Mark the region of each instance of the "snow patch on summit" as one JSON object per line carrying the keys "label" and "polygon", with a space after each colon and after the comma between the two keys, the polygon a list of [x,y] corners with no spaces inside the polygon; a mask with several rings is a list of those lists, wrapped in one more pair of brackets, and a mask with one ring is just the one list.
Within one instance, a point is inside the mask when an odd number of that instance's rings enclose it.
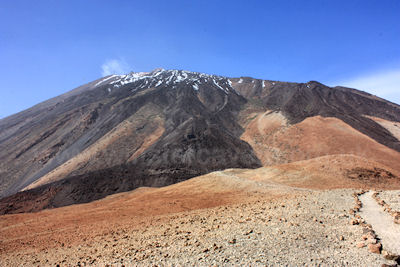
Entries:
{"label": "snow patch on summit", "polygon": [[[228,78],[220,76],[181,70],[171,70],[157,69],[151,72],[134,72],[124,75],[112,75],[115,79],[108,84],[112,85],[115,89],[128,84],[132,84],[132,92],[136,91],[140,89],[163,87],[173,89],[177,87],[177,85],[186,85],[192,87],[194,91],[198,91],[200,85],[205,84],[209,86],[215,87],[227,94],[233,92],[239,94],[232,86],[231,82]],[[99,84],[100,84],[106,81],[104,78]],[[107,77],[107,80],[110,79],[113,77]]]}
{"label": "snow patch on summit", "polygon": [[93,86],[96,87],[105,82],[117,76],[120,76],[118,75],[110,75],[110,76],[103,79],[102,79]]}

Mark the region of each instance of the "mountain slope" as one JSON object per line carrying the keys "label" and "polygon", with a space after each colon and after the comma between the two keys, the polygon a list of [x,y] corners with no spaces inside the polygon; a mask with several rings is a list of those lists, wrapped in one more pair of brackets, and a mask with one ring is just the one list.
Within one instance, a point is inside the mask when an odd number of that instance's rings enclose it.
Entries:
{"label": "mountain slope", "polygon": [[[84,152],[103,143],[103,148],[99,150],[100,155],[93,152],[87,159],[87,163],[65,175],[72,176],[81,175],[90,172],[103,176],[102,169],[111,177],[119,178],[127,173],[127,180],[139,175],[157,175],[160,181],[146,181],[146,185],[162,185],[218,169],[229,167],[256,167],[261,166],[250,146],[238,138],[242,130],[236,119],[241,105],[246,102],[229,84],[226,78],[187,72],[157,70],[151,73],[144,73],[105,78],[106,83],[101,82],[95,87],[71,96],[53,101],[53,106],[40,105],[33,111],[27,111],[14,120],[7,118],[0,123],[0,129],[9,130],[2,135],[1,174],[2,196],[12,194],[24,188],[68,161]],[[125,135],[126,143],[118,135],[106,144],[100,139],[125,123],[131,132]],[[146,150],[142,145],[158,127],[164,128],[163,132]],[[9,132],[13,122],[15,130]],[[95,162],[91,162],[92,157],[96,158]]]}
{"label": "mountain slope", "polygon": [[320,116],[338,118],[355,129],[370,137],[378,142],[399,152],[400,152],[400,142],[391,132],[368,116],[376,117],[394,122],[400,122],[400,106],[385,100],[357,90],[348,88],[340,87],[331,88],[320,83],[312,81],[304,84],[289,83],[257,80],[250,78],[242,78],[238,79],[232,79],[232,86],[248,99],[251,100],[248,110],[254,111],[254,106],[258,106],[259,111],[273,110],[281,112],[288,120],[290,124],[295,124],[300,122],[309,117]]}
{"label": "mountain slope", "polygon": [[148,73],[131,73],[127,75],[112,75],[93,82],[7,118],[0,120],[0,197],[6,197],[0,201],[2,213],[14,212],[16,204],[35,202],[33,210],[93,201],[114,193],[128,191],[141,186],[164,186],[213,171],[229,168],[253,168],[296,161],[331,154],[352,154],[370,158],[398,171],[397,163],[400,158],[400,143],[393,128],[400,119],[400,106],[357,90],[340,87],[331,88],[314,81],[304,84],[259,80],[251,78],[229,78],[185,71],[158,69]]}
{"label": "mountain slope", "polygon": [[309,117],[297,124],[289,124],[286,118],[279,112],[274,112],[270,111],[263,113],[256,113],[251,116],[255,117],[247,125],[241,138],[252,146],[264,166],[267,166],[296,161],[314,158],[326,155],[343,154],[352,154],[379,162],[399,171],[400,171],[400,153],[377,142],[371,138],[349,126],[341,120],[331,117],[320,117],[322,116]]}

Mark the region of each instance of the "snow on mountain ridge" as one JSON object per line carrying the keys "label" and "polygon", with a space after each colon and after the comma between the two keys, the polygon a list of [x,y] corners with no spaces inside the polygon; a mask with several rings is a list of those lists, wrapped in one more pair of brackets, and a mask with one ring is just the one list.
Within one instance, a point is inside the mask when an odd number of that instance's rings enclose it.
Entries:
{"label": "snow on mountain ridge", "polygon": [[174,70],[156,69],[150,72],[134,72],[124,75],[115,75],[106,78],[95,85],[104,85],[107,80],[112,80],[109,84],[116,88],[129,84],[133,84],[136,83],[132,91],[132,92],[140,89],[163,86],[174,88],[178,85],[184,84],[191,87],[197,91],[201,85],[207,84],[208,85],[219,89],[223,91],[227,94],[233,92],[239,94],[232,86],[231,82],[228,78],[221,76],[181,70]]}

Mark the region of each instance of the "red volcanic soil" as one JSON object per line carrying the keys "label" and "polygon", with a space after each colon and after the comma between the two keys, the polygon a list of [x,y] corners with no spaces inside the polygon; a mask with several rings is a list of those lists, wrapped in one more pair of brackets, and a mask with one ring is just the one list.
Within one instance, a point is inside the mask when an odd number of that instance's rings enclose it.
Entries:
{"label": "red volcanic soil", "polygon": [[285,117],[279,112],[268,112],[264,113],[256,113],[252,115],[254,117],[247,125],[241,138],[251,145],[262,162],[264,166],[279,164],[314,158],[327,155],[342,154],[351,154],[370,159],[400,171],[400,153],[377,142],[371,138],[361,133],[339,119],[330,117],[326,118],[319,116],[308,118],[301,122],[293,125],[288,125]]}
{"label": "red volcanic soil", "polygon": [[220,172],[215,172],[166,187],[158,188],[142,188],[129,192],[112,195],[101,200],[88,203],[30,213],[0,216],[0,252],[5,255],[18,252],[31,253],[45,249],[67,246],[76,246],[96,237],[111,233],[118,229],[145,228],[152,224],[163,223],[162,215],[173,214],[180,216],[181,212],[204,209],[220,206],[228,206],[233,204],[254,202],[260,200],[266,201],[283,197],[294,196],[306,188],[313,189],[356,188],[400,188],[400,180],[398,172],[381,164],[351,155],[335,155],[270,167],[265,167],[253,170],[247,169],[230,169]]}
{"label": "red volcanic soil", "polygon": [[[72,245],[81,243],[86,240],[115,230],[142,226],[153,220],[154,216],[181,212],[190,210],[201,209],[253,200],[260,195],[253,190],[253,182],[243,187],[245,180],[231,181],[224,176],[220,177],[217,172],[212,174],[199,177],[177,184],[161,188],[140,188],[130,192],[112,195],[101,200],[89,203],[42,211],[34,213],[28,213],[0,216],[0,252],[5,253],[28,250],[39,251],[44,248],[59,247],[67,244]],[[272,199],[283,194],[281,192],[270,193],[267,199]]]}

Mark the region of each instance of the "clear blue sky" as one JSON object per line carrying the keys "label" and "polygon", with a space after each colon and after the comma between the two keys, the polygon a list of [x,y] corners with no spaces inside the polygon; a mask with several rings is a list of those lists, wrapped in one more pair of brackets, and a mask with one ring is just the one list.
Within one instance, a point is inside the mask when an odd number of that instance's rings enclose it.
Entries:
{"label": "clear blue sky", "polygon": [[358,0],[334,1],[328,0],[222,1],[111,1],[91,0],[77,1],[5,0],[0,2],[0,118],[14,113],[100,77],[108,72],[135,71],[149,71],[157,67],[181,69],[231,76],[247,76],[275,80],[303,82],[315,80],[331,85],[348,84],[384,97],[400,104],[400,0]]}

